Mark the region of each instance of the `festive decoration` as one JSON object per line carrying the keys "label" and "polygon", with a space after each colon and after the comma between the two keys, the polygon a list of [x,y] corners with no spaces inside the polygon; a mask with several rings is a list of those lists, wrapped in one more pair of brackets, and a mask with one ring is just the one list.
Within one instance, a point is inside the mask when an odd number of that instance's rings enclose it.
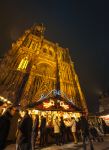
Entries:
{"label": "festive decoration", "polygon": [[43,106],[46,108],[48,108],[52,106],[54,106],[54,101],[53,100],[49,100],[51,101],[47,103],[48,102],[43,102]]}
{"label": "festive decoration", "polygon": [[69,106],[67,105],[62,101],[60,102],[60,106],[64,108],[65,110],[69,109]]}

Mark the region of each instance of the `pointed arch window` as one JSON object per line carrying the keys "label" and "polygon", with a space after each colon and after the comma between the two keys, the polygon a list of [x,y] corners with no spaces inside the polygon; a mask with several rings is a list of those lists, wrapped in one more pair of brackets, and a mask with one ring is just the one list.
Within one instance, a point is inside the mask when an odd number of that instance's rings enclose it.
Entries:
{"label": "pointed arch window", "polygon": [[29,62],[27,57],[26,57],[22,59],[17,69],[18,70],[25,70],[27,68],[28,62]]}

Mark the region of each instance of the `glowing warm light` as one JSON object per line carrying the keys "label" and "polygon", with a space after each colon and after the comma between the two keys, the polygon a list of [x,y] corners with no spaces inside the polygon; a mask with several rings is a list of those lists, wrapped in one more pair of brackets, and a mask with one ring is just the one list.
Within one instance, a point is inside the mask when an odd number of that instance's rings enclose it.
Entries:
{"label": "glowing warm light", "polygon": [[104,115],[106,116],[100,116],[100,118],[102,118],[109,119],[109,115]]}
{"label": "glowing warm light", "polygon": [[109,125],[109,115],[103,115],[105,116],[101,116],[98,118],[102,118],[105,122],[107,125],[108,127]]}
{"label": "glowing warm light", "polygon": [[38,110],[32,110],[31,113],[34,114],[38,114]]}
{"label": "glowing warm light", "polygon": [[24,117],[25,113],[25,111],[20,111],[21,118],[22,117]]}
{"label": "glowing warm light", "polygon": [[70,118],[70,115],[67,113],[66,112],[63,116],[64,119],[69,118]]}
{"label": "glowing warm light", "polygon": [[6,102],[9,104],[11,104],[11,102],[9,101]]}
{"label": "glowing warm light", "polygon": [[0,100],[3,102],[5,102],[9,104],[11,104],[11,102],[5,98],[1,96],[0,95]]}
{"label": "glowing warm light", "polygon": [[26,68],[28,64],[28,58],[26,57],[23,59],[22,59],[17,69],[18,70],[22,70],[26,69]]}
{"label": "glowing warm light", "polygon": [[2,114],[4,114],[6,110],[6,108],[3,108]]}

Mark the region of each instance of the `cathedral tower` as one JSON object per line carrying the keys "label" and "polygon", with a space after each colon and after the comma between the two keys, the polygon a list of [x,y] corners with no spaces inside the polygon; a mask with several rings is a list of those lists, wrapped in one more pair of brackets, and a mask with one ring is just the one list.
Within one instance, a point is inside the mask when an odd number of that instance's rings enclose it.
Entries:
{"label": "cathedral tower", "polygon": [[22,105],[25,105],[31,103],[40,99],[41,95],[45,95],[50,91],[54,89],[57,89],[64,92],[68,99],[72,100],[75,105],[82,108],[83,110],[87,111],[87,109],[86,102],[79,83],[78,77],[76,73],[74,68],[74,64],[71,60],[68,49],[60,47],[57,43],[54,43],[45,39],[44,36],[45,27],[42,25],[36,25],[35,23],[35,25],[24,33],[22,37],[18,39],[15,43],[12,44],[12,48],[6,54],[0,63],[0,94],[1,96],[6,98],[14,103],[19,103],[20,101]]}

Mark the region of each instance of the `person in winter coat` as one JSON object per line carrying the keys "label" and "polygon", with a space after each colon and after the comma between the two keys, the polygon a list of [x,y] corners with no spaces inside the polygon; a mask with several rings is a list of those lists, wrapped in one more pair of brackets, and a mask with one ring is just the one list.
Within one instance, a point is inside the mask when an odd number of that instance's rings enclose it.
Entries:
{"label": "person in winter coat", "polygon": [[1,116],[0,117],[0,150],[3,150],[5,148],[6,144],[6,142],[10,128],[11,120],[13,116],[14,116],[16,112],[16,108],[15,107],[11,107],[9,108],[8,108],[6,112]]}
{"label": "person in winter coat", "polygon": [[80,118],[80,122],[81,130],[83,138],[83,144],[84,150],[86,150],[86,139],[88,139],[90,144],[90,149],[93,150],[94,148],[93,149],[93,144],[90,137],[89,130],[89,125],[88,121],[84,115],[82,113],[82,116]]}
{"label": "person in winter coat", "polygon": [[31,140],[32,128],[32,124],[33,124],[31,116],[28,114],[28,110],[27,112],[26,110],[24,118],[20,121],[18,128],[18,129],[20,133],[19,139],[18,142],[18,150],[31,150]]}
{"label": "person in winter coat", "polygon": [[77,144],[79,142],[77,142],[76,129],[76,122],[74,117],[70,118],[72,119],[71,124],[71,131],[74,139],[74,143]]}
{"label": "person in winter coat", "polygon": [[35,149],[35,145],[38,134],[39,126],[39,115],[36,115],[33,127],[32,136],[32,140],[33,144],[32,148],[33,146],[33,149]]}
{"label": "person in winter coat", "polygon": [[104,120],[102,118],[101,120],[101,124],[104,134],[108,133],[107,132],[107,126]]}
{"label": "person in winter coat", "polygon": [[78,142],[82,140],[81,130],[80,119],[81,118],[77,118],[76,121],[76,133]]}
{"label": "person in winter coat", "polygon": [[54,129],[55,143],[56,145],[60,145],[60,123],[58,118],[57,115],[53,122]]}
{"label": "person in winter coat", "polygon": [[72,136],[71,129],[71,118],[65,118],[64,121],[66,128],[66,142],[71,142],[71,134]]}
{"label": "person in winter coat", "polygon": [[61,144],[65,144],[65,139],[66,127],[64,122],[63,117],[59,118],[61,119],[60,122],[60,140]]}
{"label": "person in winter coat", "polygon": [[91,130],[89,130],[93,140],[95,141],[102,142],[103,140],[104,139],[100,136],[99,135],[99,134],[95,126],[93,124],[89,126],[89,129]]}
{"label": "person in winter coat", "polygon": [[46,118],[43,116],[41,116],[41,120],[40,131],[40,145],[41,147],[45,145],[46,143]]}

